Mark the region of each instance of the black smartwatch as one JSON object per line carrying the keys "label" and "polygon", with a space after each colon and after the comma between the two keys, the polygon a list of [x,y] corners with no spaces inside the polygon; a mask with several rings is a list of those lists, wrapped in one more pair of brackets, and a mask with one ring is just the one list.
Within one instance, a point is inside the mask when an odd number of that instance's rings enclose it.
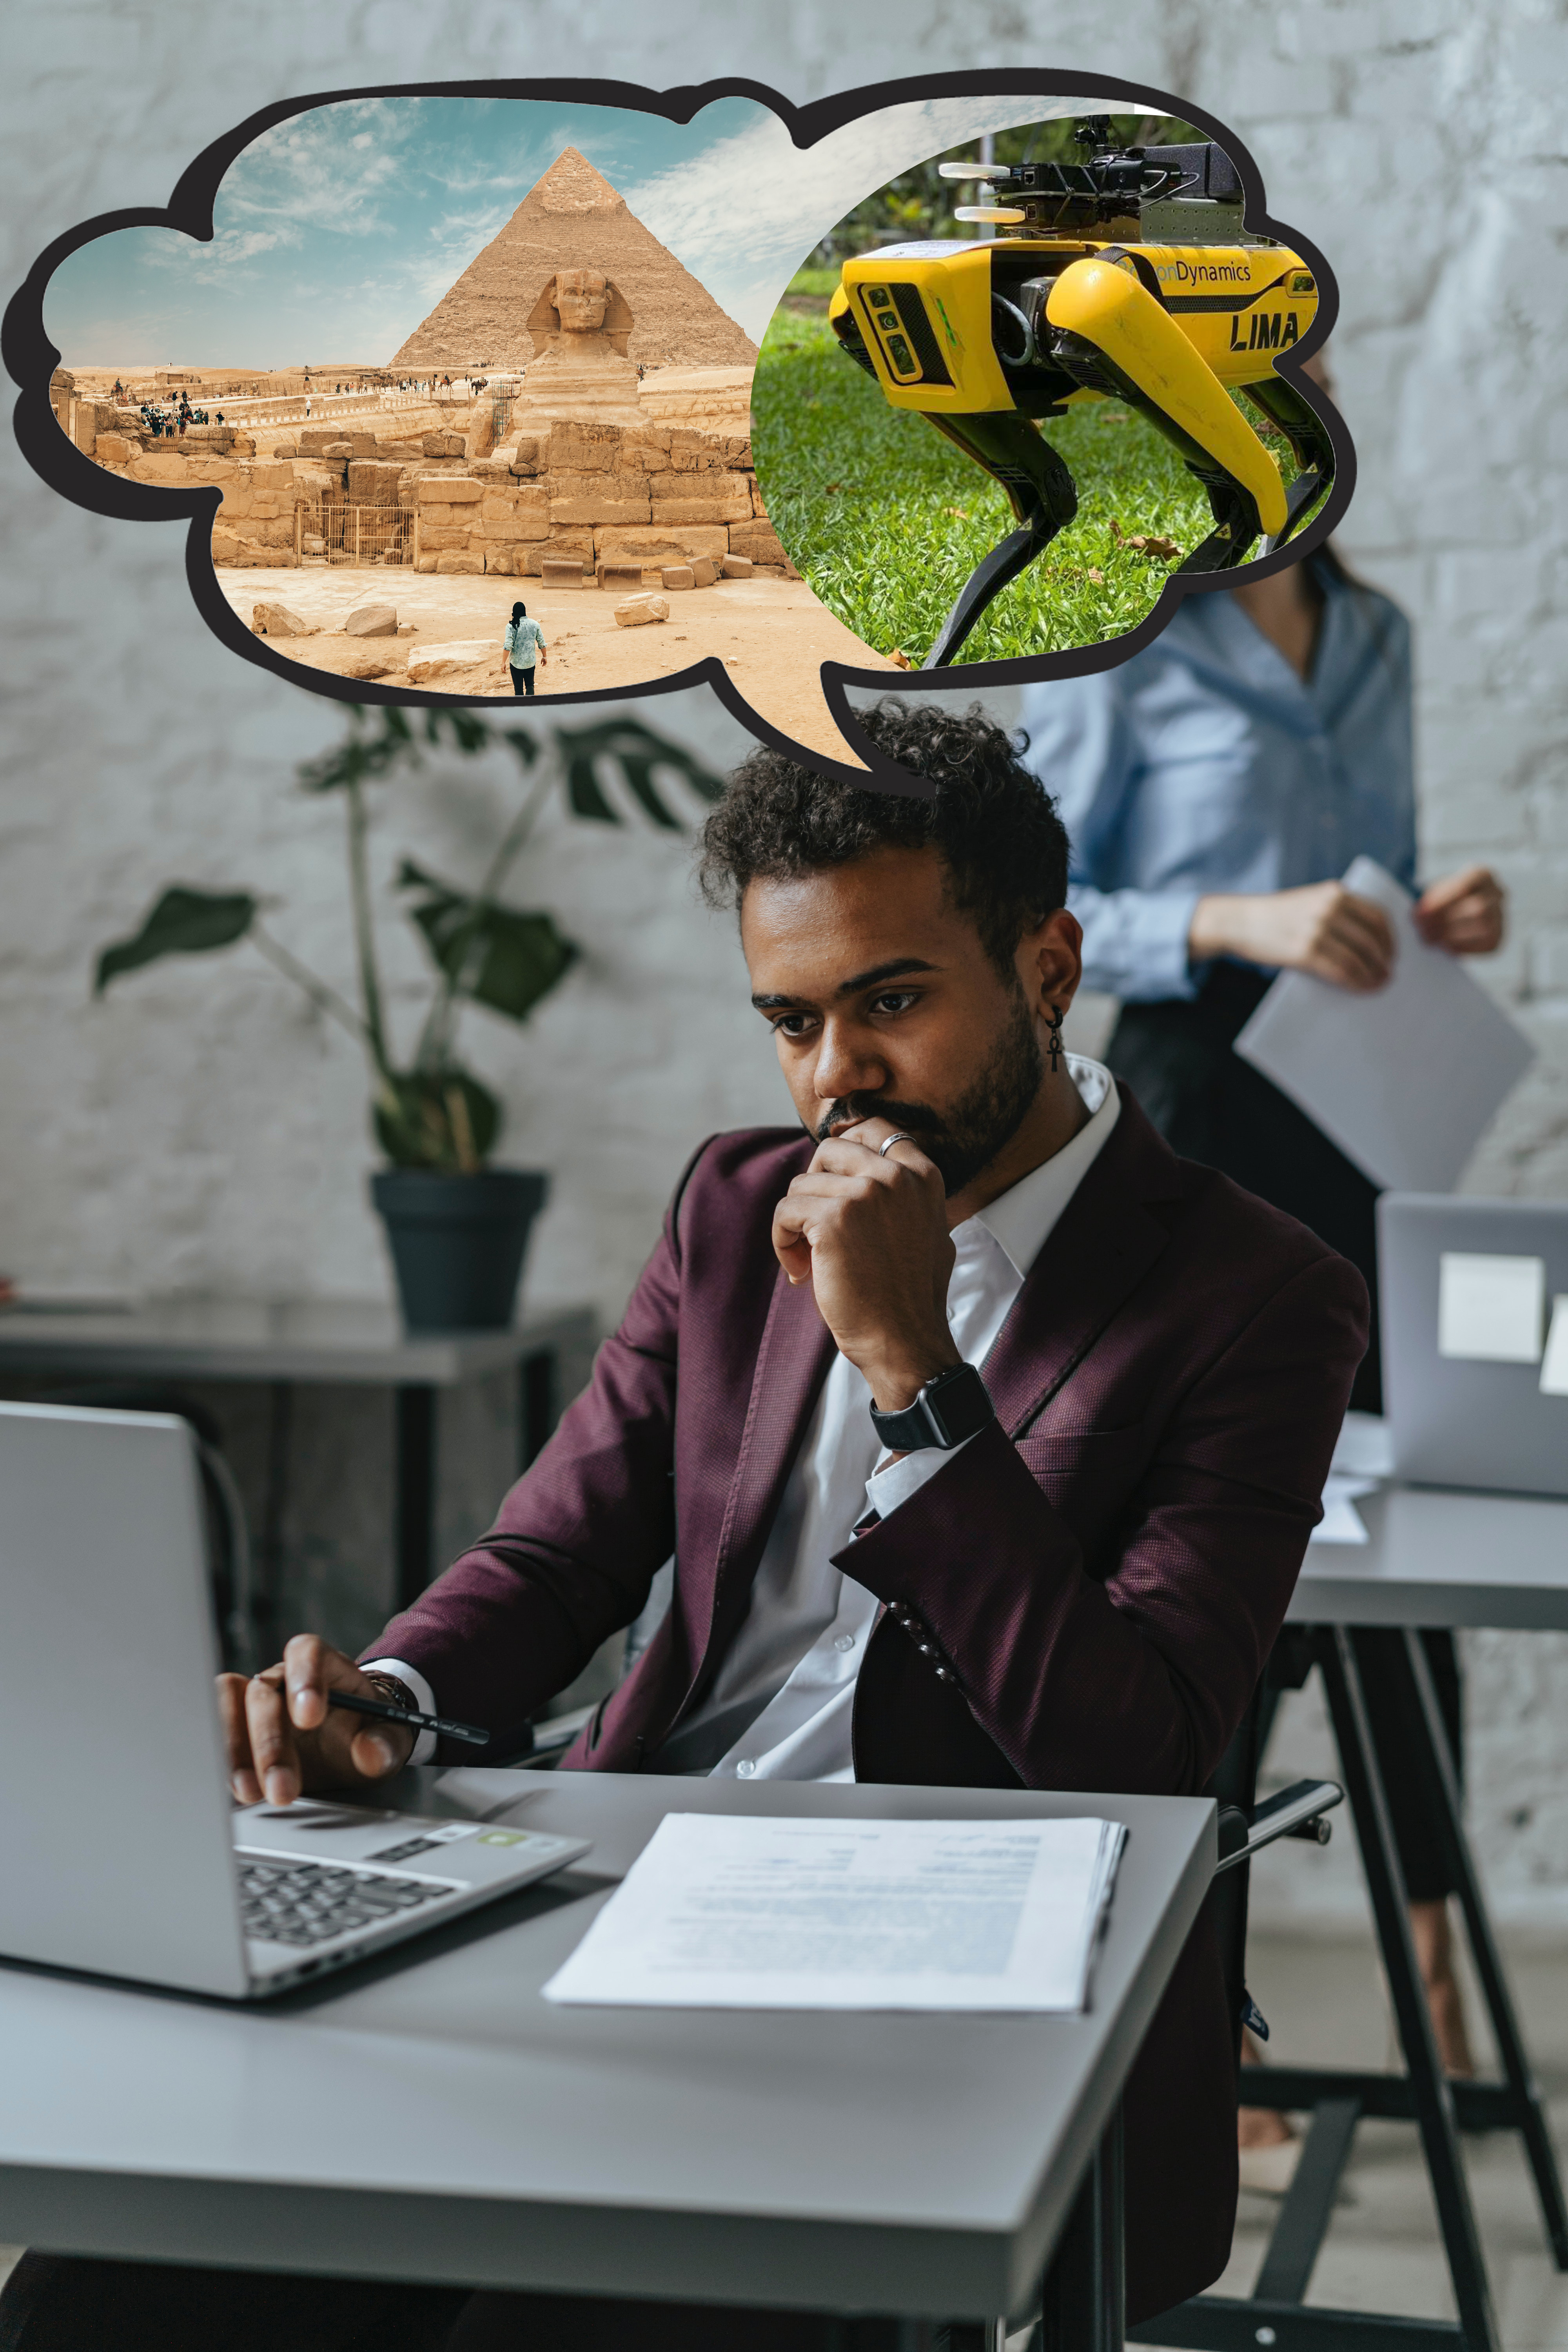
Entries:
{"label": "black smartwatch", "polygon": [[993,1402],[978,1370],[965,1363],[941,1373],[923,1386],[911,1406],[899,1412],[881,1412],[872,1404],[870,1417],[882,1444],[893,1453],[905,1453],[931,1448],[951,1450],[984,1428],[995,1416]]}

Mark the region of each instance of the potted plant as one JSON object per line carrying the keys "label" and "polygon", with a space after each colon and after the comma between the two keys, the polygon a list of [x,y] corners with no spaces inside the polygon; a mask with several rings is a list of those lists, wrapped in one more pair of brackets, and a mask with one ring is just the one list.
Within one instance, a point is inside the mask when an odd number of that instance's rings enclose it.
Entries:
{"label": "potted plant", "polygon": [[391,707],[379,711],[379,729],[356,707],[348,735],[331,752],[297,772],[307,793],[342,796],[358,1004],[307,968],[265,926],[258,893],[170,885],[132,937],[109,944],[98,956],[94,992],[166,955],[214,952],[247,940],[360,1044],[370,1067],[372,1127],[390,1165],[372,1176],[371,1196],[386,1226],[406,1327],[416,1330],[505,1328],[511,1320],[530,1227],[548,1194],[545,1173],[489,1165],[502,1129],[502,1105],[458,1058],[458,1032],[463,1009],[473,1003],[521,1024],[560,982],[581,951],[546,912],[508,905],[500,895],[546,802],[558,790],[577,819],[613,825],[624,821],[600,784],[600,766],[612,766],[654,825],[681,830],[656,772],[673,771],[705,802],[718,799],[723,786],[690,752],[622,716],[576,729],[499,730],[467,710],[433,710],[424,716],[423,741],[474,756],[500,743],[510,748],[524,779],[523,796],[475,888],[449,884],[410,857],[401,859],[394,886],[432,964],[429,1001],[411,1055],[399,1056],[389,1033],[381,978],[368,852],[369,786],[423,761],[423,744],[407,715]]}

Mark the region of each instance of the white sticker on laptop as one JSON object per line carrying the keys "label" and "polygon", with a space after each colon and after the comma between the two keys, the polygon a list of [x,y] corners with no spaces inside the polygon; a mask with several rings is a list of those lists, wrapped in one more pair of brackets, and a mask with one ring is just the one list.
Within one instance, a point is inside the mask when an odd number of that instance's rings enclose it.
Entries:
{"label": "white sticker on laptop", "polygon": [[433,1822],[419,1825],[416,1832],[394,1845],[380,1850],[363,1858],[371,1862],[401,1862],[442,1845],[474,1837],[479,1827],[478,1823],[455,1822]]}
{"label": "white sticker on laptop", "polygon": [[1546,1291],[1546,1264],[1541,1257],[1466,1253],[1442,1253],[1440,1259],[1437,1353],[1447,1359],[1525,1363],[1541,1361]]}
{"label": "white sticker on laptop", "polygon": [[1568,1396],[1568,1296],[1555,1295],[1552,1300],[1552,1315],[1539,1381],[1541,1392],[1547,1395]]}

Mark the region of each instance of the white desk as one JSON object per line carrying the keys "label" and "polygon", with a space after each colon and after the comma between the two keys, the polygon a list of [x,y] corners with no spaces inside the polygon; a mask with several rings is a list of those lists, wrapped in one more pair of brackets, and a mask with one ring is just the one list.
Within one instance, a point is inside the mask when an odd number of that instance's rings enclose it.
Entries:
{"label": "white desk", "polygon": [[[69,2252],[510,2286],[979,2318],[1026,2311],[1213,1874],[1216,1809],[1205,1801],[538,1774],[514,1775],[529,1823],[594,1837],[595,1852],[576,1872],[337,1980],[248,2011],[0,1965],[0,2041],[7,2053],[0,2125],[0,2238]],[[1131,1830],[1088,2015],[1063,2018],[744,2014],[556,2008],[538,1992],[674,1801],[685,1810],[980,1819],[1100,1812]]]}
{"label": "white desk", "polygon": [[1367,1626],[1490,1627],[1521,1630],[1568,1630],[1568,1500],[1403,1486],[1391,1480],[1355,1502],[1369,1538],[1365,1545],[1311,1542],[1288,1616],[1297,1622]]}

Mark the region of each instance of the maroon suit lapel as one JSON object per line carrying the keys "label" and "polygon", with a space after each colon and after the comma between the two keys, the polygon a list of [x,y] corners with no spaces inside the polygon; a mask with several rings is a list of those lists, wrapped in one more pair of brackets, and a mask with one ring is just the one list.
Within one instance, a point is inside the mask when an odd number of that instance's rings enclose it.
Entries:
{"label": "maroon suit lapel", "polygon": [[1168,1242],[1168,1228],[1145,1204],[1181,1194],[1177,1161],[1124,1088],[1116,1127],[1038,1255],[983,1370],[1002,1425],[1016,1438],[1026,1430],[1065,1384]]}

